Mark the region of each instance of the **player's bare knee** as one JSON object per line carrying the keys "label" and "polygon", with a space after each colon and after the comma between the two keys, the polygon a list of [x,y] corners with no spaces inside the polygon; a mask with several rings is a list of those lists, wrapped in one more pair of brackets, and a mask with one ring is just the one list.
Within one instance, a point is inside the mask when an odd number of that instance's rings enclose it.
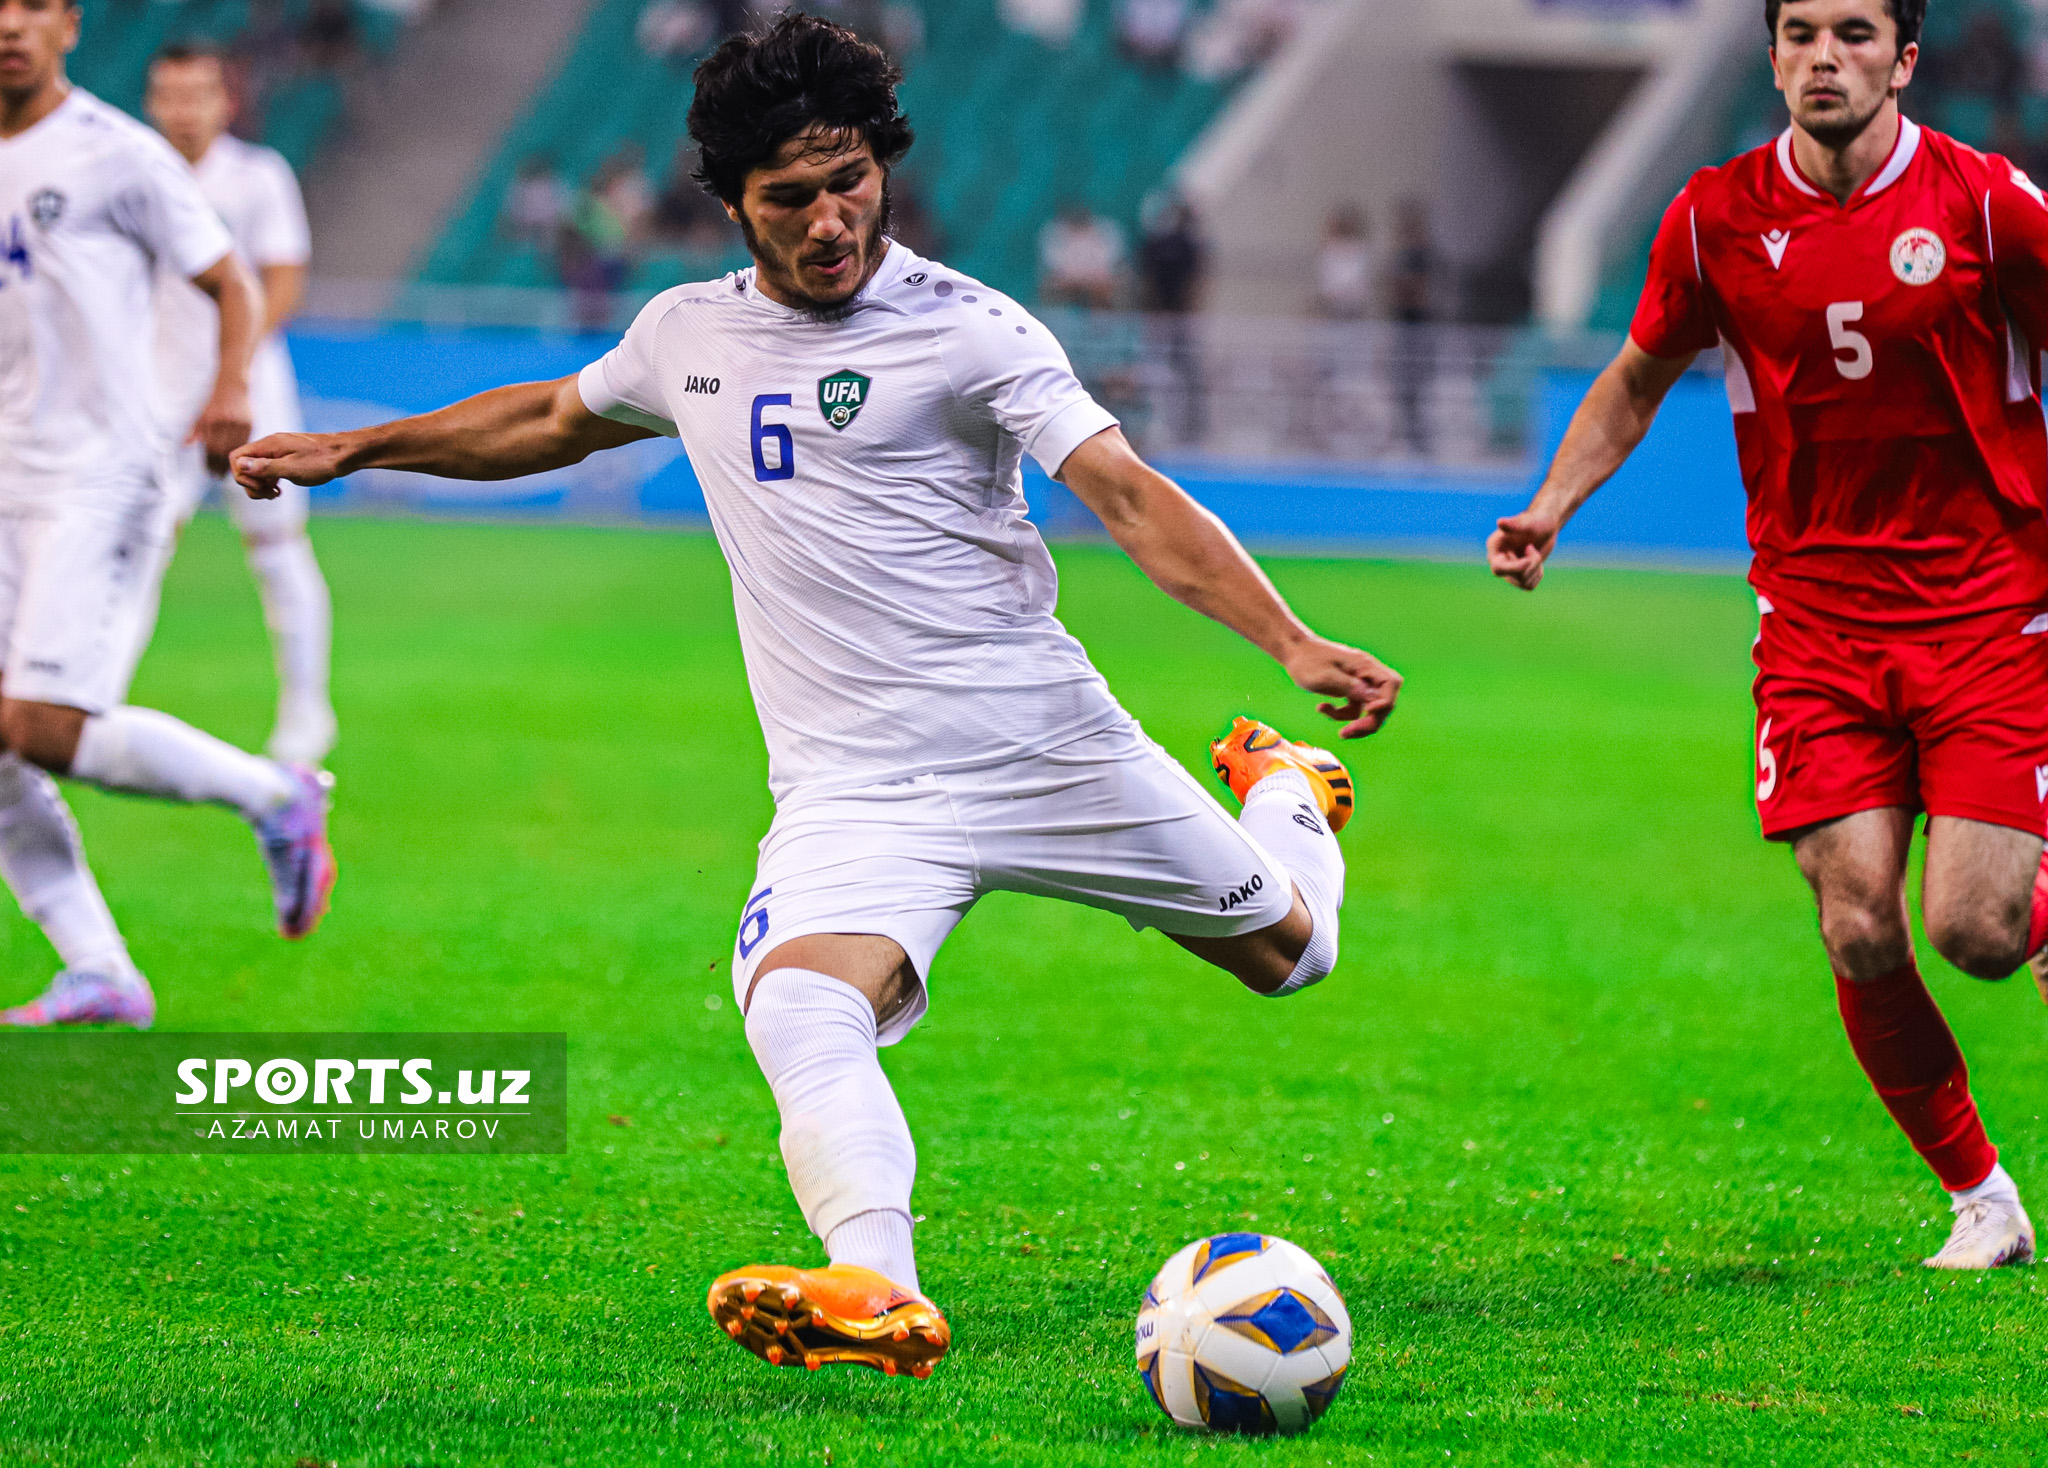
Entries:
{"label": "player's bare knee", "polygon": [[1241,982],[1263,997],[1289,997],[1322,981],[1334,969],[1337,953],[1335,934],[1318,935],[1312,925],[1296,921],[1307,914],[1298,912],[1292,919],[1258,935],[1257,962],[1247,971],[1235,971]]}
{"label": "player's bare knee", "polygon": [[1925,915],[1928,939],[1945,960],[1969,975],[1986,980],[2002,980],[2016,971],[2026,960],[2027,918],[2023,913],[2010,915],[1981,908],[1971,911],[1931,910]]}
{"label": "player's bare knee", "polygon": [[1248,953],[1244,958],[1229,966],[1231,972],[1245,987],[1262,997],[1275,997],[1285,988],[1299,960],[1286,957],[1284,949],[1275,944],[1265,943]]}
{"label": "player's bare knee", "polygon": [[69,773],[86,716],[83,711],[60,706],[13,699],[0,699],[0,739],[8,750],[31,763],[56,774]]}
{"label": "player's bare knee", "polygon": [[1855,980],[1868,980],[1896,970],[1910,959],[1910,941],[1896,914],[1881,906],[1844,900],[1823,903],[1821,922],[1823,941],[1836,970]]}

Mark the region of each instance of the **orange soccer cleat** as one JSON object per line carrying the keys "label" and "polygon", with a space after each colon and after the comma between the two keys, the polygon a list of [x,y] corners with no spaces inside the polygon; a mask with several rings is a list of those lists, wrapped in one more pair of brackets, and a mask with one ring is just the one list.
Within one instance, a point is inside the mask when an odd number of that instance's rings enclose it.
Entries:
{"label": "orange soccer cleat", "polygon": [[1300,772],[1307,780],[1333,833],[1342,830],[1354,811],[1353,783],[1344,765],[1326,751],[1286,739],[1268,725],[1240,715],[1226,735],[1211,744],[1212,765],[1241,802],[1258,781],[1282,768]]}
{"label": "orange soccer cleat", "polygon": [[942,1312],[924,1296],[901,1289],[878,1272],[848,1264],[809,1269],[770,1265],[745,1268],[723,1274],[712,1285],[706,1302],[713,1319],[734,1341],[772,1365],[809,1368],[844,1363],[864,1365],[893,1376],[903,1372],[923,1380],[950,1347],[950,1328]]}

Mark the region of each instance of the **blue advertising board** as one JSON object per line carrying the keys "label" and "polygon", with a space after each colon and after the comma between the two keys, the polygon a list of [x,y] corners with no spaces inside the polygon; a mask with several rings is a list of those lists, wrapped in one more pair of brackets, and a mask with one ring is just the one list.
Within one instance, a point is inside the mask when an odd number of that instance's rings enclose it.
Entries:
{"label": "blue advertising board", "polygon": [[[1533,467],[1470,469],[1167,458],[1160,465],[1256,548],[1331,554],[1376,553],[1475,557],[1497,518],[1523,508],[1537,476]],[[610,348],[613,338],[510,330],[314,325],[297,328],[291,336],[311,428],[337,430],[438,408],[465,396],[507,383],[568,377]],[[1720,383],[1696,374],[1680,380],[1643,447],[1569,528],[1561,554],[1580,559],[1656,563],[1739,564],[1746,556],[1742,495],[1728,410]],[[517,481],[473,485],[396,471],[369,471],[318,492],[321,502],[337,508],[698,524],[706,516],[703,494],[688,457],[673,440],[654,440],[593,458],[582,465]],[[1025,489],[1036,519],[1050,537],[1100,535],[1100,527],[1072,495],[1027,463]],[[1546,464],[1591,376],[1558,371],[1542,381],[1533,465]]]}

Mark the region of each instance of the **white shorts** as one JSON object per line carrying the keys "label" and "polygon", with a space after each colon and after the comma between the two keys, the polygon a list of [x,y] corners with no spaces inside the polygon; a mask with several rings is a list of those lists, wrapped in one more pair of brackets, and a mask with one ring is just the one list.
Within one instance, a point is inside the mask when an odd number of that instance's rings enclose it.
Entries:
{"label": "white shorts", "polygon": [[923,776],[807,798],[799,794],[780,807],[762,846],[758,874],[742,913],[733,962],[734,997],[743,1010],[757,964],[785,941],[820,933],[880,934],[902,945],[919,978],[919,992],[878,1037],[886,1045],[902,1039],[927,1010],[924,981],[937,951],[966,912],[986,892],[1007,891],[1056,898],[1114,912],[1137,927],[1186,936],[1237,936],[1284,921],[1295,897],[1284,869],[1173,759],[1133,723],[1084,737],[1049,753],[981,769]]}
{"label": "white shorts", "polygon": [[160,492],[152,485],[113,498],[100,495],[63,500],[29,511],[0,511],[0,685],[7,697],[102,713],[124,701],[139,656],[142,627],[155,613],[157,581],[163,569],[164,517]]}

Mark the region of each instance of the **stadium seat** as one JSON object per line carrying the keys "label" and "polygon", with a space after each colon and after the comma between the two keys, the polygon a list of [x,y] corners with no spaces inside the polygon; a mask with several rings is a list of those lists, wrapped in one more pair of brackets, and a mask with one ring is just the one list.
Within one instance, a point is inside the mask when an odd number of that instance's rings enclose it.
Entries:
{"label": "stadium seat", "polygon": [[[70,60],[70,74],[81,86],[124,110],[140,114],[150,58],[163,46],[180,41],[205,41],[231,48],[246,37],[257,18],[249,0],[183,0],[179,3],[136,3],[132,0],[83,0],[82,42]],[[341,80],[331,70],[295,64],[275,81],[263,109],[262,140],[281,151],[303,173],[310,165],[343,113]],[[353,2],[357,43],[368,55],[386,55],[400,44],[404,21],[389,10]],[[280,13],[283,25],[291,28],[306,19],[312,0],[289,0]]]}
{"label": "stadium seat", "polygon": [[[1135,235],[1142,203],[1229,95],[1230,86],[1135,66],[1117,53],[1108,5],[1093,4],[1070,45],[1056,49],[1004,25],[995,0],[948,0],[923,6],[925,45],[907,61],[903,101],[920,137],[904,176],[939,229],[949,263],[1029,300],[1035,295],[1037,229],[1066,199],[1079,197]],[[419,279],[437,285],[545,285],[553,282],[544,254],[508,238],[498,225],[521,161],[546,156],[571,184],[579,184],[623,144],[638,144],[657,187],[683,136],[694,57],[666,61],[646,55],[633,34],[645,0],[600,0],[558,74],[538,95],[428,257]],[[704,260],[673,249],[643,258],[631,285],[643,293],[744,262],[741,253]]]}

